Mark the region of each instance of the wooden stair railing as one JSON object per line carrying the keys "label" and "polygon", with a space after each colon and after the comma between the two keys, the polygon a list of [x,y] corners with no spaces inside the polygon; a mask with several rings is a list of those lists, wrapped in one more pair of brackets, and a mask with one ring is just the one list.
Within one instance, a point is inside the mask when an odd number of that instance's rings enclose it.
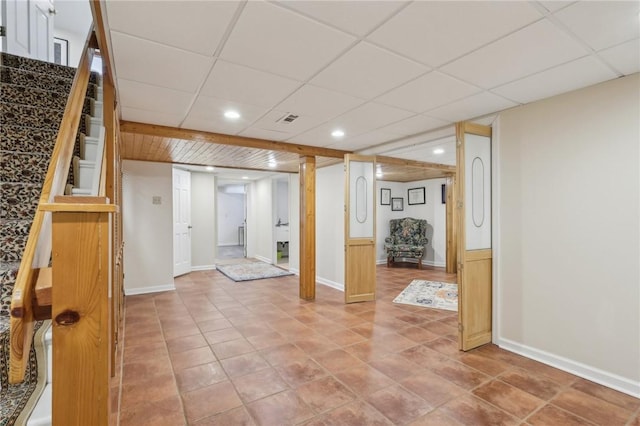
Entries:
{"label": "wooden stair railing", "polygon": [[37,319],[33,308],[34,290],[40,269],[48,266],[51,255],[51,214],[42,209],[43,204],[52,202],[57,195],[63,194],[73,155],[74,146],[90,76],[90,69],[96,45],[92,26],[89,31],[60,126],[41,193],[39,204],[32,223],[20,266],[11,300],[10,336],[10,360],[9,383],[18,383],[23,381],[33,335],[34,320]]}

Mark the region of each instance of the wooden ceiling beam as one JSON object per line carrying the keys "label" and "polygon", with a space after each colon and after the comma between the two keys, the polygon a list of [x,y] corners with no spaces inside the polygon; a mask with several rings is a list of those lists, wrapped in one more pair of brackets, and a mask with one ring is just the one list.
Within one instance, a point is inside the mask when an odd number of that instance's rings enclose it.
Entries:
{"label": "wooden ceiling beam", "polygon": [[335,158],[341,158],[352,152],[328,148],[317,147],[252,138],[222,134],[164,126],[127,121],[120,121],[120,131],[123,133],[140,134],[185,140],[186,141],[197,141],[242,147],[246,147],[276,151],[290,152],[303,156],[319,156]]}
{"label": "wooden ceiling beam", "polygon": [[456,166],[434,163],[413,160],[384,156],[376,156],[376,162],[384,164],[418,168],[436,170],[453,173],[454,175],[456,172]]}

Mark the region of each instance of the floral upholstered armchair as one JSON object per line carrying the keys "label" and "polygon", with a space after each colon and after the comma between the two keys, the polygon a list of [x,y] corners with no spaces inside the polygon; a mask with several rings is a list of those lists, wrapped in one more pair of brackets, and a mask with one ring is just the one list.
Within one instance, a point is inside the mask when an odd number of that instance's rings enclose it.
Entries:
{"label": "floral upholstered armchair", "polygon": [[390,236],[385,239],[385,249],[387,253],[387,266],[391,266],[394,262],[395,258],[405,258],[416,259],[418,264],[418,268],[422,269],[422,257],[428,240],[426,236],[427,221],[423,219],[416,219],[408,217],[406,218],[390,220]]}

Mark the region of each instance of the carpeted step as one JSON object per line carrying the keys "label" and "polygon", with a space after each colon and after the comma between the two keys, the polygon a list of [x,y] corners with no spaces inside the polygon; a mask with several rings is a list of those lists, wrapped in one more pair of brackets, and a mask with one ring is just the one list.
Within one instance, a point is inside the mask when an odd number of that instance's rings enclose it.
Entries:
{"label": "carpeted step", "polygon": [[31,220],[6,220],[2,219],[0,222],[0,262],[11,263],[16,262],[20,262],[26,243],[31,225]]}
{"label": "carpeted step", "polygon": [[14,183],[15,182],[8,183],[4,182],[0,184],[0,219],[27,219],[32,220],[36,211],[40,195],[42,184]]}
{"label": "carpeted step", "polygon": [[68,94],[72,85],[72,79],[38,73],[35,72],[1,66],[0,69],[0,82],[28,87],[31,87],[43,90],[55,91]]}
{"label": "carpeted step", "polygon": [[[3,84],[2,88],[1,99],[4,102],[60,111],[64,111],[67,101],[68,96],[59,92],[45,90],[11,84]],[[83,114],[92,114],[92,100],[86,97],[83,107]]]}
{"label": "carpeted step", "polygon": [[10,103],[6,103],[3,99],[0,103],[0,122],[5,123],[19,123],[24,126],[38,128],[58,129],[64,112],[63,110],[54,110]]}
{"label": "carpeted step", "polygon": [[3,66],[34,72],[52,75],[73,80],[76,70],[75,68],[56,64],[13,55],[5,53],[2,53],[0,59]]}
{"label": "carpeted step", "polygon": [[[62,65],[13,55],[6,53],[0,53],[0,65],[7,67],[16,68],[21,70],[53,75],[73,80],[76,72],[76,68]],[[92,72],[90,78],[89,82],[93,84],[98,84],[99,76],[98,72]]]}
{"label": "carpeted step", "polygon": [[0,128],[0,151],[5,151],[29,153],[40,153],[50,155],[55,145],[57,134],[57,129],[37,128],[32,128],[19,125],[3,124]]}
{"label": "carpeted step", "polygon": [[8,183],[15,182],[42,184],[47,172],[49,161],[49,156],[45,154],[19,153],[4,152],[0,152],[0,182]]}
{"label": "carpeted step", "polygon": [[19,262],[14,262],[10,263],[0,263],[0,316],[6,315],[10,315],[10,305],[13,288],[16,281],[19,266]]}

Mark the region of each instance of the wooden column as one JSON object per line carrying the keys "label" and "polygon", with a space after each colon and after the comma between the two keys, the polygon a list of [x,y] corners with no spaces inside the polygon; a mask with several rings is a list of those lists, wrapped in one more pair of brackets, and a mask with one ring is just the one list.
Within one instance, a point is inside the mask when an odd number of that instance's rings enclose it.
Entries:
{"label": "wooden column", "polygon": [[316,236],[315,221],[315,186],[316,164],[315,157],[311,156],[302,156],[300,159],[299,176],[300,182],[300,254],[299,258],[300,266],[300,298],[307,300],[315,300],[316,255],[316,247],[315,240]]}
{"label": "wooden column", "polygon": [[455,177],[448,177],[446,180],[446,273],[456,273],[457,269],[457,235],[456,231],[457,227],[457,210],[455,205],[456,201],[455,192]]}
{"label": "wooden column", "polygon": [[109,214],[116,210],[116,206],[110,205],[104,197],[56,197],[55,203],[43,205],[44,210],[53,211],[52,252],[53,278],[52,300],[53,304],[52,318],[54,347],[53,354],[53,395],[52,420],[54,425],[80,426],[85,425],[105,426],[109,424],[110,391],[109,372],[111,353],[110,319],[111,313],[108,297],[109,284],[109,255],[110,235]]}

